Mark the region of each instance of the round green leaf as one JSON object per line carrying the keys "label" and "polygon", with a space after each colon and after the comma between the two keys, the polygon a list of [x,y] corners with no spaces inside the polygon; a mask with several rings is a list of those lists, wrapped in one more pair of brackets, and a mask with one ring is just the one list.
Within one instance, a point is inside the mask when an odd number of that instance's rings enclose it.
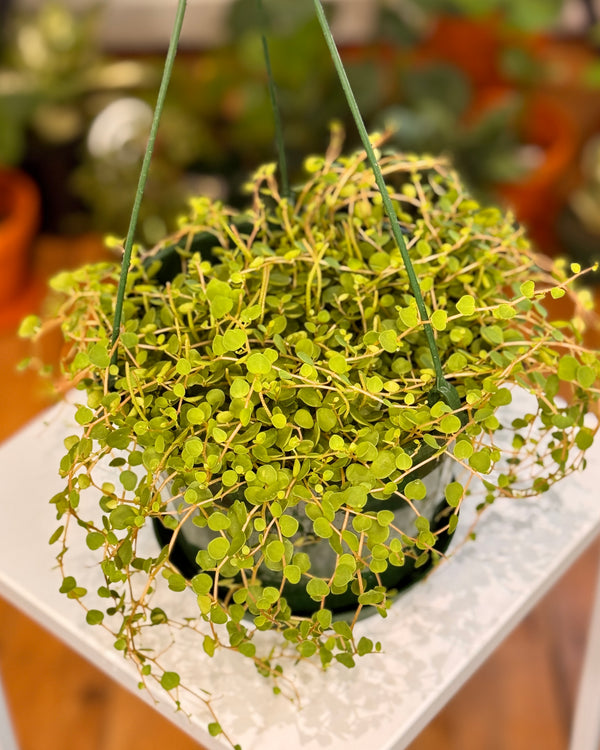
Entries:
{"label": "round green leaf", "polygon": [[354,509],[361,509],[366,505],[368,497],[367,489],[361,485],[353,486],[345,490],[344,495],[345,503],[350,507]]}
{"label": "round green leaf", "polygon": [[596,379],[595,373],[592,367],[588,366],[581,366],[577,368],[576,374],[576,378],[579,385],[583,388],[590,388],[594,383]]}
{"label": "round green leaf", "polygon": [[445,495],[447,501],[449,505],[453,507],[457,507],[460,502],[462,498],[464,493],[464,489],[462,485],[458,482],[452,482],[446,486]]}
{"label": "round green leaf", "polygon": [[335,412],[328,408],[323,407],[316,410],[317,422],[320,428],[321,429],[327,432],[331,431],[337,426],[338,422]]}
{"label": "round green leaf", "polygon": [[524,282],[520,285],[520,291],[522,295],[529,299],[533,298],[535,291],[535,284],[533,280],[529,280]]}
{"label": "round green leaf", "polygon": [[132,491],[136,488],[138,480],[137,475],[133,472],[129,470],[125,470],[120,475],[120,481],[125,490]]}
{"label": "round green leaf", "polygon": [[453,414],[446,414],[442,419],[439,426],[440,431],[445,434],[453,434],[459,431],[462,425],[459,417]]}
{"label": "round green leaf", "polygon": [[340,452],[344,450],[345,446],[345,441],[341,436],[337,435],[332,435],[329,440],[329,445],[332,451],[336,452]]}
{"label": "round green leaf", "polygon": [[285,547],[283,543],[279,540],[273,540],[267,544],[265,551],[265,555],[267,559],[273,562],[278,562],[284,557],[285,553]]}
{"label": "round green leaf", "polygon": [[376,394],[380,393],[383,389],[383,380],[379,376],[375,375],[367,378],[366,383],[367,390],[371,393]]}
{"label": "round green leaf", "polygon": [[501,303],[497,309],[494,313],[496,318],[505,319],[510,319],[516,316],[517,312],[512,306],[506,303]]}
{"label": "round green leaf", "polygon": [[413,500],[423,500],[426,496],[426,487],[421,479],[417,479],[408,483],[405,488],[404,493],[408,499]]}
{"label": "round green leaf", "polygon": [[203,451],[203,443],[198,437],[194,437],[187,440],[184,445],[184,451],[194,458],[200,456]]}
{"label": "round green leaf", "polygon": [[96,550],[100,548],[105,543],[105,538],[103,534],[99,532],[90,532],[86,537],[86,544],[90,550]]}
{"label": "round green leaf", "polygon": [[394,520],[394,513],[389,510],[381,510],[377,512],[377,519],[378,523],[382,526],[386,526],[391,524]]}
{"label": "round green leaf", "polygon": [[577,447],[581,450],[587,450],[593,443],[594,438],[592,430],[588,428],[584,427],[578,433],[576,437],[576,443]]}
{"label": "round green leaf", "polygon": [[475,310],[475,302],[474,298],[470,295],[463,295],[459,300],[456,305],[457,309],[462,315],[469,316],[473,314]]}
{"label": "round green leaf", "polygon": [[75,420],[78,424],[83,425],[90,423],[94,417],[92,410],[84,406],[80,406],[77,410],[75,414]]}
{"label": "round green leaf", "polygon": [[207,595],[212,589],[214,585],[214,581],[212,577],[205,573],[200,573],[191,579],[192,590],[198,595]]}
{"label": "round green leaf", "polygon": [[233,301],[231,298],[223,296],[218,296],[210,301],[210,307],[212,315],[217,319],[221,319],[231,311],[233,307]]}
{"label": "round green leaf", "polygon": [[379,335],[379,340],[381,345],[384,350],[390,353],[395,353],[398,348],[398,342],[397,344],[398,335],[395,330],[384,330]]}
{"label": "round green leaf", "polygon": [[119,530],[123,530],[134,525],[137,515],[134,509],[127,505],[121,505],[111,511],[109,518],[113,528]]}
{"label": "round green leaf", "polygon": [[330,593],[329,585],[322,579],[318,578],[313,578],[307,583],[306,590],[310,597],[315,600],[319,601]]}
{"label": "round green leaf", "polygon": [[365,532],[369,530],[373,524],[373,519],[368,516],[355,516],[352,521],[352,525],[355,531],[361,533]]}
{"label": "round green leaf", "polygon": [[177,361],[176,366],[176,373],[183,375],[187,375],[191,372],[192,366],[188,359],[182,358]]}
{"label": "round green leaf", "polygon": [[405,326],[409,328],[412,328],[418,325],[419,321],[418,309],[414,306],[399,309],[399,315],[400,319]]}
{"label": "round green leaf", "polygon": [[276,429],[282,429],[286,427],[287,423],[287,419],[285,415],[281,413],[276,413],[278,414],[273,414],[271,418],[271,422]]}
{"label": "round green leaf", "polygon": [[230,547],[230,542],[223,537],[219,537],[210,541],[207,547],[207,550],[209,554],[213,559],[218,561],[225,557]]}
{"label": "round green leaf", "polygon": [[436,310],[431,316],[430,320],[432,325],[435,330],[441,331],[445,330],[447,324],[447,320],[448,316],[446,310]]}
{"label": "round green leaf", "polygon": [[379,451],[377,457],[371,465],[371,471],[376,478],[380,479],[389,477],[396,470],[396,462],[394,454],[390,451]]}
{"label": "round green leaf", "polygon": [[222,484],[226,487],[230,487],[234,485],[238,482],[238,475],[236,471],[232,470],[226,470],[223,474],[221,478]]}
{"label": "round green leaf", "polygon": [[470,442],[466,440],[458,440],[454,448],[454,454],[458,460],[466,460],[472,455],[474,450]]}
{"label": "round green leaf", "polygon": [[448,358],[447,363],[448,370],[452,372],[458,372],[464,369],[467,365],[467,359],[464,355],[459,352],[455,352]]}
{"label": "round green leaf", "polygon": [[299,583],[302,575],[301,570],[297,565],[292,564],[284,566],[284,575],[290,583],[295,584]]}
{"label": "round green leaf", "polygon": [[249,372],[255,375],[267,375],[271,370],[272,365],[271,362],[264,354],[256,352],[250,355],[247,360],[246,365]]}
{"label": "round green leaf", "polygon": [[577,359],[570,355],[564,355],[559,362],[557,373],[560,380],[571,382],[575,380],[579,366]]}
{"label": "round green leaf", "polygon": [[313,418],[311,414],[308,410],[303,409],[299,409],[294,416],[294,422],[299,426],[305,429],[310,429],[314,426],[314,422]]}
{"label": "round green leaf", "polygon": [[372,652],[374,647],[373,641],[366,637],[362,636],[359,641],[357,647],[358,654],[361,656]]}
{"label": "round green leaf", "polygon": [[412,460],[410,456],[406,453],[401,453],[395,457],[395,461],[396,467],[401,471],[406,471],[411,468],[412,464]]}
{"label": "round green leaf", "polygon": [[180,677],[176,672],[165,671],[161,677],[160,683],[163,689],[167,690],[171,690],[179,686],[180,682]]}
{"label": "round green leaf", "polygon": [[331,371],[337,374],[345,374],[349,370],[349,366],[346,360],[346,358],[339,354],[334,354],[329,360],[329,367]]}
{"label": "round green leaf", "polygon": [[186,579],[181,575],[175,573],[169,576],[168,583],[169,589],[176,592],[180,592],[185,590],[187,586],[186,583]]}
{"label": "round green leaf", "polygon": [[223,337],[223,345],[226,351],[235,351],[246,345],[247,341],[247,335],[245,331],[241,329],[231,329],[226,331]]}
{"label": "round green leaf", "polygon": [[250,384],[245,380],[241,378],[235,378],[232,382],[230,389],[230,394],[232,398],[237,399],[242,399],[246,397],[250,389]]}
{"label": "round green leaf", "polygon": [[208,517],[208,527],[214,531],[218,531],[226,529],[231,526],[231,521],[228,516],[223,513],[219,511],[215,511]]}
{"label": "round green leaf", "polygon": [[86,612],[86,622],[90,625],[97,625],[102,623],[104,618],[104,613],[99,610],[93,609]]}
{"label": "round green leaf", "polygon": [[282,515],[278,520],[278,522],[281,532],[284,537],[289,538],[293,536],[298,531],[299,523],[297,519],[291,516],[286,515]]}
{"label": "round green leaf", "polygon": [[322,538],[330,538],[333,532],[331,525],[327,519],[321,517],[316,519],[313,523],[314,532],[318,536]]}
{"label": "round green leaf", "polygon": [[205,424],[206,422],[205,412],[201,409],[197,407],[193,407],[188,410],[186,414],[188,422],[192,425],[196,425]]}
{"label": "round green leaf", "polygon": [[490,326],[485,326],[481,328],[481,334],[484,339],[489,343],[495,346],[503,343],[504,339],[504,335],[503,331],[501,327],[497,325],[492,325]]}
{"label": "round green leaf", "polygon": [[109,366],[110,362],[110,356],[108,352],[107,344],[95,343],[88,351],[90,362],[100,368],[105,368]]}
{"label": "round green leaf", "polygon": [[216,442],[221,444],[227,441],[228,436],[226,431],[218,427],[214,427],[211,434],[213,438]]}
{"label": "round green leaf", "polygon": [[333,581],[333,586],[344,586],[351,582],[354,577],[354,570],[352,567],[345,565],[338,565],[336,569]]}
{"label": "round green leaf", "polygon": [[469,463],[472,468],[481,473],[486,474],[491,469],[491,460],[489,452],[486,448],[482,450],[474,453],[469,459]]}

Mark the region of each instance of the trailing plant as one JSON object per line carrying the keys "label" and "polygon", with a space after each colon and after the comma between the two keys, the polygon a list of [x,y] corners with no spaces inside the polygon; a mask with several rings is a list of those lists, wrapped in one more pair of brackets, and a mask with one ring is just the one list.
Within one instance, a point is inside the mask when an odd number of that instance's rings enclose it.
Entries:
{"label": "trailing plant", "polygon": [[[248,184],[250,207],[240,211],[204,197],[194,198],[177,231],[147,251],[133,245],[135,223],[186,4],[181,0],[121,265],[105,263],[58,275],[51,285],[63,301],[51,321],[25,320],[22,334],[39,336],[48,325],[60,323],[67,344],[63,365],[68,378],[83,394],[74,411],[80,431],[67,437],[60,467],[65,487],[52,498],[60,524],[50,540],[58,545],[63,592],[86,608],[87,622],[111,632],[115,647],[139,666],[142,688],[157,681],[180,707],[188,687],[168,659],[172,630],[186,630],[209,657],[230,649],[249,659],[282,690],[285,659],[317,658],[325,669],[334,661],[351,668],[357,657],[382,649],[380,644],[354,634],[358,617],[371,611],[385,616],[397,592],[417,571],[440,562],[473,476],[481,477],[486,491],[482,509],[500,496],[522,498],[538,495],[568,473],[581,468],[599,425],[588,418],[600,396],[600,358],[581,344],[583,320],[550,322],[542,302],[566,294],[582,269],[543,268],[511,216],[477,203],[445,160],[387,150],[380,136],[368,136],[319,0],[313,2],[365,150],[342,155],[342,133],[336,128],[328,152],[305,160],[305,180],[292,190],[280,189],[274,163],[259,168]],[[74,571],[69,554],[76,531],[84,536],[90,557],[96,555],[99,583],[85,584],[86,572]],[[516,418],[505,410],[517,389],[528,394],[531,407]],[[198,696],[213,716],[210,733],[222,733],[207,685]],[[191,570],[180,563],[179,550],[194,548]],[[151,527],[163,543],[148,546]],[[557,398],[561,384],[570,391],[565,402]],[[581,313],[587,299],[571,293]]]}
{"label": "trailing plant", "polygon": [[[600,224],[597,213],[600,202],[600,140],[596,133],[583,147],[580,160],[580,183],[570,194],[567,202],[555,220],[561,247],[569,256],[583,263],[597,263],[600,258]],[[597,284],[600,280],[600,274],[596,272],[590,280]]]}
{"label": "trailing plant", "polygon": [[[445,373],[461,398],[459,410],[431,397],[435,373],[421,318],[364,152],[340,156],[338,139],[324,156],[306,160],[307,178],[291,200],[281,197],[272,164],[259,168],[249,184],[251,207],[240,213],[198,196],[176,233],[148,252],[137,249],[128,278],[118,347],[110,345],[118,265],[100,264],[57,276],[52,287],[66,299],[56,315],[69,346],[63,367],[82,393],[75,415],[82,431],[67,438],[61,468],[66,487],[52,499],[61,523],[54,535],[66,595],[86,605],[88,622],[109,629],[118,648],[139,664],[144,684],[153,677],[178,699],[179,678],[145,647],[145,630],[175,626],[194,631],[207,654],[232,649],[253,660],[260,672],[277,678],[286,653],[352,666],[356,657],[379,647],[367,638],[355,640],[353,626],[364,609],[386,615],[395,591],[384,583],[388,570],[439,559],[438,537],[454,530],[471,475],[483,477],[487,504],[499,497],[536,496],[566,474],[582,467],[596,428],[585,420],[597,403],[600,359],[580,344],[581,322],[549,322],[543,298],[564,295],[569,283],[563,270],[543,271],[512,217],[474,202],[448,164],[436,158],[382,152],[380,162],[420,285]],[[80,532],[97,555],[104,580],[96,592],[84,590],[69,564],[69,538]],[[421,513],[427,488],[422,478],[444,457],[455,469],[443,489],[444,523],[435,529]],[[212,532],[197,558],[198,572],[187,581],[168,556],[188,523]],[[150,554],[139,551],[145,528],[156,519],[174,534],[170,543]],[[325,539],[334,563],[327,576],[313,574],[307,543]],[[502,407],[510,403],[515,387],[533,395],[531,412],[505,422]],[[351,591],[356,603],[349,622],[335,621],[328,597]],[[316,611],[299,615],[290,609],[285,593],[287,585],[301,586]],[[280,633],[282,651],[263,653],[256,646],[257,630]],[[413,510],[411,528],[395,528],[392,509],[398,501]],[[178,621],[178,599],[192,594],[198,604],[195,618]],[[173,609],[155,608],[154,598],[166,581]],[[566,404],[556,398],[562,383],[572,391]],[[103,471],[112,466],[114,481],[107,483]]]}

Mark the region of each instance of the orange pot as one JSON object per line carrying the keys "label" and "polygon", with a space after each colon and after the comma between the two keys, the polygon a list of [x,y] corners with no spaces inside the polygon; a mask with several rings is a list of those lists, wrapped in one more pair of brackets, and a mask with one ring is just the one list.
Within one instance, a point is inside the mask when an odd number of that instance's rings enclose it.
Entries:
{"label": "orange pot", "polygon": [[416,53],[417,60],[433,60],[454,65],[466,74],[476,90],[482,87],[505,85],[511,82],[504,69],[503,60],[504,53],[509,50],[520,50],[536,56],[537,49],[543,42],[543,35],[531,34],[512,28],[503,21],[502,14],[492,13],[478,18],[441,14],[437,16],[429,34],[418,47]]}
{"label": "orange pot", "polygon": [[[522,97],[521,112],[517,122],[518,134],[523,146],[531,149],[534,162],[529,172],[513,182],[498,183],[494,187],[496,195],[514,210],[516,218],[528,228],[530,236],[546,254],[555,254],[556,242],[554,226],[559,209],[572,187],[572,171],[578,144],[581,134],[575,117],[561,101],[559,96],[546,93],[529,93]],[[468,114],[467,121],[476,121],[487,111],[516,96],[521,96],[520,92],[507,86],[494,86],[478,90]]]}
{"label": "orange pot", "polygon": [[491,16],[480,19],[473,19],[456,16],[448,16],[440,15],[436,20],[430,34],[418,48],[416,56],[418,60],[434,60],[453,64],[464,72],[476,87],[500,84],[503,80],[500,64],[503,42],[501,34],[501,26],[496,16]]}
{"label": "orange pot", "polygon": [[572,114],[555,98],[543,95],[534,95],[525,107],[522,128],[523,142],[538,148],[542,157],[539,165],[520,181],[499,186],[500,193],[514,209],[518,219],[528,227],[530,234],[543,251],[551,252],[555,243],[554,232],[555,218],[568,190],[568,174],[576,155],[578,128]]}
{"label": "orange pot", "polygon": [[4,306],[15,299],[26,283],[29,269],[29,254],[31,243],[38,227],[40,212],[40,199],[38,190],[35,184],[28,176],[17,170],[0,169],[0,307]]}

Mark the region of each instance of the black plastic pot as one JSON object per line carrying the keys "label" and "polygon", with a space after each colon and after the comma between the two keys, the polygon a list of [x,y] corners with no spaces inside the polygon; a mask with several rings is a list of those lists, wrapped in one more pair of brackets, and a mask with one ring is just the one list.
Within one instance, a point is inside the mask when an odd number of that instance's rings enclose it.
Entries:
{"label": "black plastic pot", "polygon": [[[451,535],[447,531],[440,531],[448,525],[449,516],[453,511],[444,500],[444,492],[451,466],[443,460],[426,472],[419,472],[428,487],[427,500],[421,501],[420,512],[429,522],[433,533],[440,532],[436,546],[437,551],[443,553],[450,543]],[[204,527],[200,528],[188,521],[177,535],[170,554],[170,560],[186,578],[190,579],[201,571],[196,561],[197,553],[219,534]],[[417,567],[414,560],[421,555],[421,551],[403,545],[406,556],[402,567],[389,566],[384,572],[379,574],[379,582],[371,571],[362,571],[366,591],[382,583],[388,590],[402,591],[421,579],[428,573],[434,563],[432,556],[423,564]],[[311,559],[311,573],[328,579],[333,571],[335,555],[327,540],[315,537],[312,531],[312,522],[304,515],[303,505],[298,505],[292,511],[300,524],[298,533],[289,540],[301,544],[297,550],[307,553]],[[306,592],[306,577],[296,585],[285,580],[282,593],[295,615],[307,616],[321,608],[320,602],[313,600]],[[408,519],[415,514],[401,496],[395,495],[385,501],[370,497],[363,511],[375,513],[380,510],[391,510],[395,515],[394,523],[408,532]],[[337,613],[355,610],[358,603],[358,594],[349,587],[344,593],[330,594],[325,598],[325,607]],[[283,574],[262,564],[259,568],[260,584],[280,588]],[[165,527],[159,519],[154,519],[154,531],[161,546],[170,545],[174,532]],[[222,589],[224,597],[229,589]],[[413,472],[410,479],[417,478]]]}

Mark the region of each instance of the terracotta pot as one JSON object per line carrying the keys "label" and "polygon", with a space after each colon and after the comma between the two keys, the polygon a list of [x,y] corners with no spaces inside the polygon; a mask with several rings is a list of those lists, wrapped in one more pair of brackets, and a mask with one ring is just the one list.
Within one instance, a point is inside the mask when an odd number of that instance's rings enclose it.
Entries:
{"label": "terracotta pot", "polygon": [[430,32],[417,49],[417,58],[450,63],[462,70],[468,77],[474,88],[512,84],[516,82],[511,74],[506,70],[504,57],[507,52],[520,52],[539,60],[540,52],[545,47],[547,36],[541,33],[531,33],[512,27],[504,21],[501,13],[490,13],[477,18],[472,18],[468,16],[439,14],[436,18]]}
{"label": "terracotta pot", "polygon": [[17,170],[0,169],[0,308],[16,298],[27,282],[30,246],[38,227],[40,212],[40,199],[38,190],[34,182],[25,174]]}
{"label": "terracotta pot", "polygon": [[539,149],[540,162],[530,173],[521,180],[499,186],[500,193],[514,209],[518,220],[527,226],[531,236],[544,251],[551,251],[555,242],[554,221],[567,190],[567,176],[576,154],[578,131],[577,125],[568,109],[562,106],[558,100],[550,96],[535,95],[525,104],[521,126],[521,135],[524,144]]}
{"label": "terracotta pot", "polygon": [[523,159],[532,161],[528,170],[522,177],[513,181],[495,184],[494,189],[498,197],[512,208],[518,221],[526,225],[532,238],[546,254],[554,254],[556,250],[554,221],[559,209],[572,186],[571,174],[580,136],[578,124],[572,113],[563,105],[558,96],[550,93],[523,93],[508,86],[492,86],[477,91],[467,117],[467,121],[477,121],[486,111],[503,104],[516,96],[521,98],[520,112],[515,125],[519,139],[523,146]]}
{"label": "terracotta pot", "polygon": [[416,51],[416,60],[434,60],[453,64],[464,72],[475,87],[497,85],[504,82],[501,67],[501,54],[503,47],[501,24],[496,16],[484,17],[480,19],[472,19],[459,16],[448,16],[440,15],[433,26],[431,32]]}

